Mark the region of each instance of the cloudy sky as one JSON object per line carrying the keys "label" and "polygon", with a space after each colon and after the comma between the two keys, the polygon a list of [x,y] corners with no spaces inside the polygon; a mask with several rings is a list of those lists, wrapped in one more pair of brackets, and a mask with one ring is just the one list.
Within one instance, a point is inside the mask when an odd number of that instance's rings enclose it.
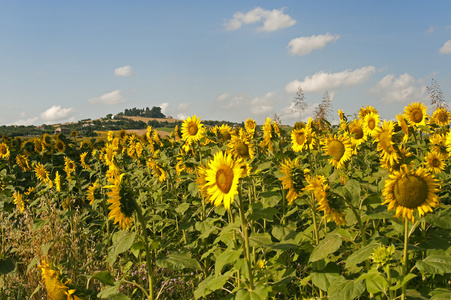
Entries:
{"label": "cloudy sky", "polygon": [[181,119],[195,114],[203,120],[243,121],[250,117],[260,123],[277,113],[285,124],[293,124],[301,116],[292,110],[292,103],[299,87],[303,88],[309,108],[302,114],[302,119],[309,118],[326,91],[332,96],[334,113],[340,108],[352,115],[362,106],[371,105],[378,109],[382,119],[392,119],[409,103],[419,101],[429,104],[426,88],[434,77],[442,90],[447,101],[451,101],[451,2],[446,0],[426,1],[164,1],[120,1],[108,0],[84,1],[0,1],[0,125],[20,124],[29,125],[50,124],[104,116],[120,112],[127,108],[160,106],[166,115]]}

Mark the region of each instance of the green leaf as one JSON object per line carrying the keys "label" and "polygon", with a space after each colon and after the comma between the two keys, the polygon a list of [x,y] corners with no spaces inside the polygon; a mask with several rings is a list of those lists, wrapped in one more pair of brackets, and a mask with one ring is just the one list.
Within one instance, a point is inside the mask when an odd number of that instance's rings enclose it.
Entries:
{"label": "green leaf", "polygon": [[27,269],[27,273],[34,267],[39,263],[39,259],[37,258],[35,258],[28,264]]}
{"label": "green leaf", "polygon": [[228,248],[223,252],[216,258],[215,269],[215,273],[216,275],[220,274],[222,270],[225,265],[235,263],[236,261],[240,256],[242,252],[242,251],[229,248]]}
{"label": "green leaf", "polygon": [[199,284],[197,288],[194,292],[194,298],[197,299],[204,297],[219,289],[221,289],[225,284],[229,278],[229,277],[231,273],[230,271],[222,275],[216,276],[211,275],[201,282]]}
{"label": "green leaf", "polygon": [[96,279],[100,281],[101,283],[112,286],[115,284],[113,276],[107,271],[102,271],[104,272],[98,272],[94,274],[89,278],[94,279]]}
{"label": "green leaf", "polygon": [[447,300],[451,299],[451,290],[443,288],[439,288],[434,290],[429,294],[433,297],[430,298],[430,300]]}
{"label": "green leaf", "polygon": [[269,233],[253,233],[249,238],[249,243],[250,247],[265,246],[272,244],[271,237]]}
{"label": "green leaf", "polygon": [[365,280],[367,291],[374,294],[380,292],[385,292],[387,289],[389,285],[387,281],[377,269],[373,269],[366,273],[361,275],[356,281]]}
{"label": "green leaf", "polygon": [[373,253],[374,249],[378,247],[378,244],[374,243],[375,244],[370,244],[360,249],[353,253],[347,258],[345,268],[348,269],[352,267],[354,267],[358,264],[370,258],[372,253]]}
{"label": "green leaf", "polygon": [[261,219],[264,219],[268,221],[273,221],[273,216],[277,214],[278,212],[277,208],[271,207],[262,208],[262,203],[258,202],[252,206],[252,211],[253,212],[248,215],[248,219],[251,220],[257,221]]}
{"label": "green leaf", "polygon": [[345,280],[342,276],[340,279],[335,282],[329,289],[329,300],[337,300],[350,299],[354,299],[358,297],[365,291],[365,287],[362,281]]}
{"label": "green leaf", "polygon": [[264,300],[268,298],[268,293],[267,289],[263,286],[258,286],[253,290],[249,291],[244,289],[240,289],[237,293],[235,298],[237,299],[246,300]]}
{"label": "green leaf", "polygon": [[11,258],[6,258],[4,259],[0,259],[0,273],[3,274],[7,274],[15,270],[16,266],[14,260]]}
{"label": "green leaf", "polygon": [[318,245],[312,252],[309,260],[310,262],[314,262],[322,259],[327,257],[330,254],[338,250],[340,247],[342,243],[342,238],[338,235],[333,233],[331,234],[326,235],[325,239],[321,241]]}
{"label": "green leaf", "polygon": [[351,196],[351,202],[354,206],[359,207],[360,203],[360,193],[361,187],[360,189],[360,184],[357,180],[353,179],[351,179],[347,181],[345,187],[348,191]]}
{"label": "green leaf", "polygon": [[437,227],[448,229],[451,229],[451,215],[449,211],[447,210],[443,210],[445,211],[439,211],[438,213],[434,214],[426,214],[425,219],[426,217],[426,222],[431,224]]}
{"label": "green leaf", "polygon": [[324,291],[328,291],[329,286],[334,282],[340,277],[340,268],[334,263],[329,263],[325,268],[319,271],[313,272],[311,274],[311,279],[313,284]]}
{"label": "green leaf", "polygon": [[113,265],[118,255],[126,251],[133,245],[135,238],[136,232],[120,231],[114,234],[112,240],[113,238],[113,244],[109,249],[108,253],[107,262],[111,265]]}
{"label": "green leaf", "polygon": [[181,270],[185,268],[192,269],[201,270],[201,267],[198,261],[186,253],[170,253],[170,254],[165,257],[166,258],[158,259],[156,260],[156,264],[161,268],[168,268],[174,270]]}
{"label": "green leaf", "polygon": [[442,275],[446,273],[451,273],[451,256],[445,255],[431,255],[422,260],[416,262],[416,266],[420,271],[429,273],[430,274],[438,274]]}
{"label": "green leaf", "polygon": [[[120,280],[113,283],[115,284],[104,289],[99,293],[97,295],[99,298],[104,299],[122,299],[120,298],[112,298],[110,297],[114,297],[117,295],[121,295],[123,294],[118,294],[118,291],[123,281],[121,280]],[[128,299],[130,298],[121,298],[125,300]]]}
{"label": "green leaf", "polygon": [[405,276],[400,276],[396,278],[397,282],[395,286],[391,287],[390,286],[390,290],[396,290],[401,288],[409,281],[417,276],[417,275],[410,273]]}

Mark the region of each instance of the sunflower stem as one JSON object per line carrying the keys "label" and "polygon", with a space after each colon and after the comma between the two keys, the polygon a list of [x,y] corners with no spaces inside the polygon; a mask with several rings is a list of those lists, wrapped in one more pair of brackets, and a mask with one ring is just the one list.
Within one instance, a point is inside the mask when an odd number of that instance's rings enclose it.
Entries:
{"label": "sunflower stem", "polygon": [[242,231],[244,236],[245,246],[245,256],[247,263],[249,275],[250,289],[251,290],[253,290],[254,286],[253,277],[253,272],[251,264],[250,255],[249,243],[248,226],[247,221],[245,217],[244,210],[243,200],[242,199],[241,186],[240,184],[238,188],[239,202],[239,208],[241,223]]}
{"label": "sunflower stem", "polygon": [[[409,232],[408,230],[409,226],[409,219],[405,217],[404,223],[405,221],[404,228],[404,247],[403,258],[402,273],[403,279],[407,274],[408,254],[408,250]],[[402,291],[401,300],[405,300],[406,298],[406,293],[407,283],[405,283],[402,287]]]}
{"label": "sunflower stem", "polygon": [[132,198],[132,201],[138,216],[138,218],[141,224],[144,238],[144,242],[146,254],[147,269],[147,273],[149,284],[149,292],[148,296],[149,296],[148,300],[154,300],[154,287],[153,268],[152,259],[149,247],[147,231],[146,223],[143,216],[141,208],[138,204],[135,199]]}

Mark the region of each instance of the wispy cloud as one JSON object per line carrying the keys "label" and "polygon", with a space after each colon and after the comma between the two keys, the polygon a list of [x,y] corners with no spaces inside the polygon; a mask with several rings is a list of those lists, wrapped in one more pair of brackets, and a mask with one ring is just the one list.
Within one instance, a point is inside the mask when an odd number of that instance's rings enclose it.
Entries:
{"label": "wispy cloud", "polygon": [[442,46],[439,50],[440,53],[445,54],[450,54],[451,52],[451,40],[449,40],[445,42],[444,46]]}
{"label": "wispy cloud", "polygon": [[404,73],[397,78],[392,74],[387,75],[380,80],[377,85],[370,90],[370,92],[381,95],[382,97],[381,102],[406,102],[421,101],[425,96],[426,91],[426,87],[422,80],[415,80],[412,76],[407,73]]}
{"label": "wispy cloud", "polygon": [[170,104],[167,102],[163,102],[165,103],[161,103],[161,104],[157,106],[161,108],[161,112],[166,115],[167,111],[168,113],[167,109]]}
{"label": "wispy cloud", "polygon": [[308,54],[312,51],[324,48],[329,42],[335,41],[339,39],[339,35],[332,35],[328,33],[324,35],[313,35],[309,37],[299,37],[291,40],[287,47],[292,55],[298,55],[300,56]]}
{"label": "wispy cloud", "polygon": [[46,110],[42,113],[40,115],[41,119],[45,120],[46,121],[60,121],[65,120],[70,118],[74,110],[73,108],[63,108],[59,106],[54,105]]}
{"label": "wispy cloud", "polygon": [[127,66],[120,67],[115,69],[114,72],[115,76],[129,77],[133,75],[131,66],[127,65]]}
{"label": "wispy cloud", "polygon": [[272,111],[273,111],[273,103],[275,103],[275,99],[274,99],[276,95],[274,92],[268,92],[265,96],[261,97],[257,97],[251,100],[250,105],[251,103],[251,114],[256,115],[265,115]]}
{"label": "wispy cloud", "polygon": [[97,98],[95,98],[89,99],[89,102],[92,103],[100,103],[108,105],[112,105],[125,102],[127,101],[121,95],[119,90],[116,90],[111,92],[103,94],[103,95]]}
{"label": "wispy cloud", "polygon": [[231,94],[227,92],[222,94],[215,100],[220,108],[228,109],[230,108],[234,108],[238,106],[242,105],[243,101],[243,96],[239,95],[233,96],[229,95]]}
{"label": "wispy cloud", "polygon": [[318,72],[311,76],[307,76],[303,81],[295,80],[291,81],[286,85],[285,90],[290,93],[293,93],[298,91],[299,86],[301,86],[304,92],[322,92],[343,86],[354,86],[362,83],[368,80],[376,71],[375,66],[367,66],[359,69],[353,70],[346,70],[341,72],[333,73],[329,73],[322,71]]}
{"label": "wispy cloud", "polygon": [[232,19],[226,21],[224,25],[226,29],[230,31],[239,29],[244,25],[258,23],[263,23],[262,26],[257,28],[257,31],[261,31],[270,32],[285,28],[290,27],[296,24],[296,20],[292,19],[289,15],[283,13],[283,8],[279,10],[275,9],[271,10],[266,10],[260,7],[256,8],[245,13],[241,12],[237,12],[234,14]]}
{"label": "wispy cloud", "polygon": [[425,32],[429,33],[433,33],[436,29],[435,27],[431,25],[427,31]]}

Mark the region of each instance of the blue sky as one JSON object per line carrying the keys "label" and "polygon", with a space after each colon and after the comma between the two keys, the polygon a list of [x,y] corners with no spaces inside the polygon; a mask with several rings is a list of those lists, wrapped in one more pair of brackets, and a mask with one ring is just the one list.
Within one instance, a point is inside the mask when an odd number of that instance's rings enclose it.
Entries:
{"label": "blue sky", "polygon": [[243,121],[250,117],[260,123],[276,114],[289,126],[299,120],[299,114],[291,109],[297,87],[302,86],[309,108],[301,115],[304,120],[311,115],[326,91],[332,96],[335,122],[338,108],[353,115],[362,106],[373,105],[384,120],[392,119],[410,103],[420,101],[429,104],[426,88],[435,77],[447,101],[451,101],[451,2],[447,1],[164,1],[0,1],[0,124],[42,125],[96,118],[120,112],[127,108],[161,106],[165,114],[179,119],[196,114],[203,120]]}

